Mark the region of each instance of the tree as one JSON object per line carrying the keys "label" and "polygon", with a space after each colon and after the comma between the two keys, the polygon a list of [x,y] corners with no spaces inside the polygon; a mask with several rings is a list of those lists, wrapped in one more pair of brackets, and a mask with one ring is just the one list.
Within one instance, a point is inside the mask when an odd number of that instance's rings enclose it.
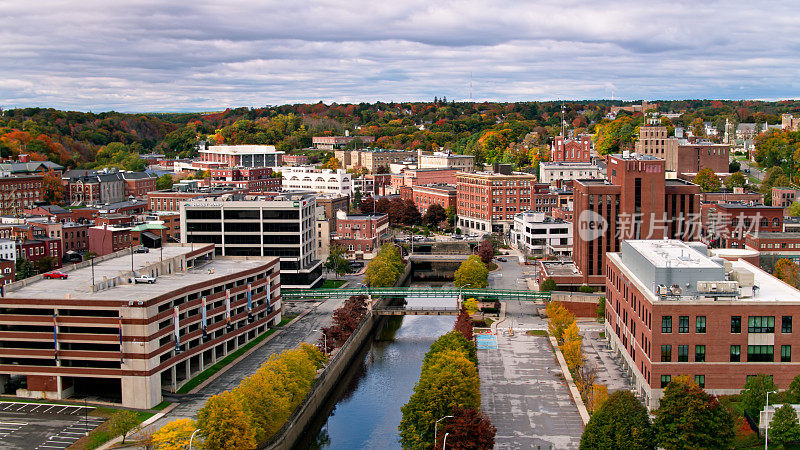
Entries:
{"label": "tree", "polygon": [[709,168],[702,168],[696,175],[693,180],[694,183],[700,186],[702,192],[711,192],[720,190],[721,186],[720,180],[714,172]]}
{"label": "tree", "polygon": [[558,289],[558,287],[554,280],[550,278],[541,283],[539,291],[541,292],[549,292]]}
{"label": "tree", "polygon": [[590,391],[587,396],[587,408],[590,413],[595,413],[607,401],[608,397],[608,389],[605,385],[597,384],[592,384]]}
{"label": "tree", "polygon": [[253,431],[250,425],[250,420],[242,408],[242,404],[233,393],[226,391],[210,398],[198,413],[198,428],[205,439],[204,447],[209,450],[220,450],[232,448],[255,448],[256,442]]}
{"label": "tree", "polygon": [[183,450],[187,448],[192,434],[197,428],[196,422],[187,418],[172,421],[163,426],[153,434],[152,439],[155,447],[159,450]]}
{"label": "tree", "polygon": [[387,287],[392,286],[403,272],[405,267],[399,252],[395,246],[387,243],[382,246],[376,257],[371,260],[367,266],[365,274],[365,279],[369,286],[378,287]]}
{"label": "tree", "polygon": [[563,354],[566,363],[571,372],[577,372],[579,368],[583,365],[582,338],[579,333],[576,321],[574,320],[564,329],[562,338],[563,342],[559,347]]}
{"label": "tree", "polygon": [[336,170],[341,168],[341,165],[339,161],[335,157],[331,157],[321,166],[325,169]]}
{"label": "tree", "polygon": [[578,288],[578,292],[583,293],[593,293],[595,292],[595,288],[585,284],[583,284]]}
{"label": "tree", "polygon": [[461,353],[477,366],[478,362],[476,342],[465,338],[458,330],[454,330],[441,336],[430,345],[428,352],[424,355],[423,363],[429,363],[439,353],[447,351],[457,351]]}
{"label": "tree", "polygon": [[787,211],[788,215],[792,217],[800,217],[800,202],[796,201],[795,201],[788,207]]}
{"label": "tree", "polygon": [[29,259],[23,258],[18,258],[15,263],[15,281],[21,280],[30,277],[34,275],[34,268],[32,264]]}
{"label": "tree", "polygon": [[604,321],[605,317],[606,302],[606,298],[604,297],[599,297],[598,301],[598,305],[596,309],[596,316],[599,322],[600,321]]}
{"label": "tree", "polygon": [[401,217],[401,222],[405,224],[410,226],[415,225],[420,223],[422,219],[422,216],[414,202],[410,199],[406,199],[402,201],[403,207]]}
{"label": "tree", "polygon": [[455,225],[456,213],[456,209],[454,205],[450,205],[446,210],[448,225],[449,227],[453,227]]}
{"label": "tree", "polygon": [[33,264],[35,269],[38,273],[42,273],[47,272],[51,270],[55,267],[57,261],[54,257],[48,256],[44,256],[37,260]]}
{"label": "tree", "polygon": [[137,427],[141,423],[136,412],[128,410],[119,410],[112,414],[109,423],[109,429],[114,436],[122,435],[122,443],[125,443],[125,438],[127,433]]}
{"label": "tree", "polygon": [[356,209],[360,209],[361,207],[361,201],[363,197],[362,193],[360,188],[356,188],[353,195],[353,208]]}
{"label": "tree", "polygon": [[457,317],[456,322],[454,326],[454,331],[457,331],[462,334],[467,341],[472,342],[473,338],[473,325],[472,320],[469,314],[465,308],[462,308]]}
{"label": "tree", "polygon": [[800,425],[796,411],[790,404],[785,404],[777,409],[769,425],[769,439],[783,448],[788,444],[800,441]]}
{"label": "tree", "polygon": [[737,187],[743,187],[747,185],[747,180],[745,176],[740,172],[736,172],[731,174],[725,181],[726,186],[730,189]]}
{"label": "tree", "polygon": [[800,375],[797,375],[790,383],[788,389],[784,393],[786,401],[793,404],[800,403]]}
{"label": "tree", "polygon": [[375,211],[381,213],[387,213],[388,215],[392,202],[386,197],[380,197],[375,204]]}
{"label": "tree", "polygon": [[773,273],[778,278],[786,283],[796,287],[796,286],[800,285],[800,266],[787,258],[781,258],[776,262]]}
{"label": "tree", "polygon": [[734,438],[733,423],[733,417],[728,409],[722,406],[715,397],[705,392],[694,383],[686,376],[677,376],[664,390],[664,395],[655,414],[654,430],[657,445],[666,449],[726,448],[730,447]]}
{"label": "tree", "polygon": [[618,449],[641,450],[651,450],[655,448],[653,428],[646,408],[630,391],[622,390],[611,394],[603,404],[592,415],[583,432],[580,443],[580,450],[614,450]]}
{"label": "tree", "polygon": [[734,160],[729,163],[729,171],[727,172],[734,174],[740,171],[741,169],[741,165],[738,160]]}
{"label": "tree", "polygon": [[480,258],[484,264],[489,264],[494,256],[494,248],[491,243],[489,239],[483,239],[479,245],[477,249],[477,254]]}
{"label": "tree", "polygon": [[333,272],[338,276],[339,276],[350,271],[350,265],[348,260],[344,257],[345,251],[341,245],[332,244],[330,248],[330,252],[325,262],[325,267],[328,271]]}
{"label": "tree", "polygon": [[167,190],[172,188],[174,181],[171,175],[167,174],[161,176],[156,179],[156,190]]}
{"label": "tree", "polygon": [[58,204],[62,202],[64,194],[64,187],[61,179],[53,170],[48,170],[43,176],[42,183],[43,200],[50,204]]}
{"label": "tree", "polygon": [[488,284],[488,270],[477,255],[470,255],[467,259],[460,264],[454,275],[454,286],[459,287],[463,287],[467,286],[474,289],[485,288]]}
{"label": "tree", "polygon": [[447,218],[447,214],[445,210],[441,205],[437,204],[433,204],[428,207],[422,219],[423,222],[431,227],[438,227],[439,224]]}
{"label": "tree", "polygon": [[376,212],[376,202],[372,196],[369,196],[362,199],[359,207],[362,214],[370,214]]}
{"label": "tree", "polygon": [[546,314],[549,320],[548,325],[548,332],[560,343],[564,343],[564,332],[571,324],[575,323],[575,316],[571,313],[559,302],[550,301],[546,307]]}
{"label": "tree", "polygon": [[759,374],[748,378],[740,394],[740,400],[744,410],[752,420],[758,420],[760,412],[764,407],[766,403],[766,392],[778,390],[772,379],[772,377],[764,374]]}
{"label": "tree", "polygon": [[472,408],[464,408],[456,407],[451,414],[453,417],[446,422],[439,432],[440,436],[436,436],[436,443],[435,448],[439,449],[443,439],[439,437],[448,434],[447,443],[447,447],[452,449],[477,450],[494,449],[494,440],[497,430],[486,416],[484,416],[480,410]]}

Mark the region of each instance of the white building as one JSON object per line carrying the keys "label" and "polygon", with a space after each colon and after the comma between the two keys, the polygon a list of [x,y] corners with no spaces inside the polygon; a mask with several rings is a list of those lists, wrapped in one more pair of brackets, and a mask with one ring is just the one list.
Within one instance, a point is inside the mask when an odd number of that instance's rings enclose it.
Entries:
{"label": "white building", "polygon": [[16,261],[16,257],[15,244],[13,240],[7,239],[0,239],[0,259]]}
{"label": "white building", "polygon": [[453,154],[449,151],[434,152],[433,154],[424,154],[420,149],[418,152],[418,169],[457,169],[461,171],[468,172],[474,171],[474,156],[470,155],[465,155]]}
{"label": "white building", "polygon": [[274,167],[272,171],[281,172],[282,176],[282,188],[286,190],[311,190],[323,193],[331,193],[349,195],[353,192],[352,175],[341,169],[334,170],[328,169],[319,169],[312,166],[302,166],[294,167],[285,166],[281,167]]}
{"label": "white building", "polygon": [[282,156],[285,152],[277,151],[273,145],[219,145],[215,146],[210,146],[206,149],[199,150],[201,161],[206,162],[222,163],[228,167],[270,167],[282,165]]}
{"label": "white building", "polygon": [[554,219],[542,213],[527,211],[515,215],[512,229],[510,233],[512,244],[525,254],[534,255],[548,255],[567,256],[571,255],[573,242],[572,223],[558,219]]}
{"label": "white building", "polygon": [[600,167],[591,163],[583,162],[542,162],[539,166],[539,181],[543,183],[552,183],[556,181],[566,181],[580,179],[598,179],[603,178]]}

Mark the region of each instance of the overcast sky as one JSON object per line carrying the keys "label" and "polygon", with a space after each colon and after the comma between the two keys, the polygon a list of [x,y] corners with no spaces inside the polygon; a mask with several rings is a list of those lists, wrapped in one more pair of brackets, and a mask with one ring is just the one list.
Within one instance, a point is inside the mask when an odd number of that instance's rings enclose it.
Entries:
{"label": "overcast sky", "polygon": [[206,111],[229,107],[321,101],[332,102],[431,100],[436,96],[459,100],[472,99],[506,101],[565,99],[656,99],[711,98],[748,99],[800,98],[800,7],[792,2],[724,1],[526,1],[338,0],[308,1],[220,0],[216,1],[0,0],[0,107],[49,106],[64,109],[103,111]]}

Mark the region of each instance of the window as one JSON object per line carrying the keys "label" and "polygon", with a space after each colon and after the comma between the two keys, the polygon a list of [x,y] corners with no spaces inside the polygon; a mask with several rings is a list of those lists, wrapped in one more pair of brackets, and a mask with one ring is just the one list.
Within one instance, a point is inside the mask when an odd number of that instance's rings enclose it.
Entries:
{"label": "window", "polygon": [[672,333],[672,316],[662,316],[662,333]]}
{"label": "window", "polygon": [[781,362],[791,362],[791,346],[789,345],[782,345],[781,348]]}
{"label": "window", "polygon": [[671,381],[671,375],[661,375],[660,379],[661,381],[661,388],[665,388]]}
{"label": "window", "polygon": [[678,331],[680,333],[688,333],[689,331],[689,316],[679,316],[679,320]]}
{"label": "window", "polygon": [[732,316],[731,319],[731,333],[741,333],[741,316]]}
{"label": "window", "polygon": [[696,345],[695,348],[695,362],[705,362],[705,345]]}
{"label": "window", "polygon": [[696,319],[696,333],[706,333],[706,316],[697,316]]}
{"label": "window", "polygon": [[784,333],[792,333],[792,316],[782,316],[782,325],[781,332]]}
{"label": "window", "polygon": [[774,333],[774,316],[750,316],[748,319],[748,333]]}
{"label": "window", "polygon": [[747,362],[773,362],[774,358],[774,346],[770,345],[748,345],[748,349]]}
{"label": "window", "polygon": [[701,388],[705,388],[705,375],[695,375],[694,379],[696,384]]}
{"label": "window", "polygon": [[671,360],[672,346],[670,345],[661,345],[661,362],[671,362],[672,358]]}
{"label": "window", "polygon": [[688,362],[688,345],[678,345],[678,362]]}
{"label": "window", "polygon": [[731,345],[730,348],[730,361],[733,362],[739,362],[740,360],[741,346],[739,345]]}

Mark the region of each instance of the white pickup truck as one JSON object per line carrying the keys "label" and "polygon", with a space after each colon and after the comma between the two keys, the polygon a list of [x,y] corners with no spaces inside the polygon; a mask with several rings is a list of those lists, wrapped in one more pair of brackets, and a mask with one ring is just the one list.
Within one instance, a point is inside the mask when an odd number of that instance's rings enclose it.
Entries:
{"label": "white pickup truck", "polygon": [[153,277],[148,275],[139,275],[134,278],[134,281],[136,284],[141,283],[147,283],[152,284],[156,282],[156,278]]}

